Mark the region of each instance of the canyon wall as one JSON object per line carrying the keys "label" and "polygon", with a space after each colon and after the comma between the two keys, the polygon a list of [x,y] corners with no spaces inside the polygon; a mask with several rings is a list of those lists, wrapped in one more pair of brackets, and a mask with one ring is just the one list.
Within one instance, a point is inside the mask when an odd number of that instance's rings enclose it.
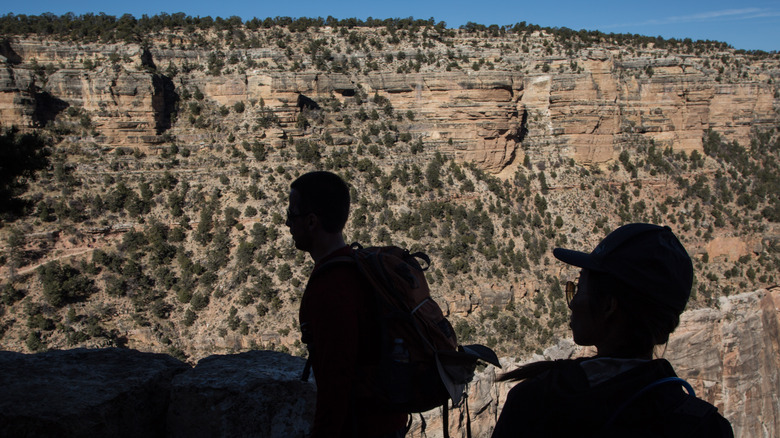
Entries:
{"label": "canyon wall", "polygon": [[[720,54],[695,56],[650,50],[635,52],[609,46],[582,49],[568,57],[506,52],[492,69],[425,69],[415,72],[393,72],[391,66],[349,73],[284,71],[278,68],[260,67],[287,57],[283,51],[265,48],[240,50],[240,57],[253,60],[252,68],[229,70],[213,76],[191,66],[202,65],[212,52],[205,49],[176,50],[158,46],[73,44],[20,38],[9,44],[0,77],[0,119],[5,125],[40,126],[52,121],[65,109],[75,108],[89,116],[95,143],[111,146],[149,147],[176,138],[183,143],[199,143],[209,134],[176,121],[180,96],[197,88],[212,103],[229,107],[239,102],[263,100],[266,109],[277,115],[281,126],[256,133],[258,138],[292,138],[303,134],[295,124],[298,109],[295,104],[300,93],[315,100],[335,98],[343,102],[359,94],[386,97],[397,115],[411,112],[416,116],[408,131],[445,153],[494,173],[523,161],[524,153],[547,159],[573,158],[584,164],[601,164],[616,158],[622,149],[640,138],[653,139],[658,145],[688,152],[701,149],[703,132],[712,129],[747,146],[751,130],[771,128],[778,122],[776,81],[780,74],[780,63],[774,58],[756,61],[730,54],[743,73],[723,79],[713,65]],[[344,145],[358,141],[342,128],[324,127]],[[464,58],[483,59],[491,53],[463,46]],[[248,114],[235,120],[236,124],[253,121]],[[178,68],[176,74],[162,72],[165,65]],[[48,75],[39,73],[43,64],[52,66]],[[367,53],[352,55],[364,63]]]}
{"label": "canyon wall", "polygon": [[[305,262],[282,257],[292,245],[274,238],[269,252],[251,262],[279,286],[279,314],[240,303],[239,319],[225,319],[240,293],[237,263],[209,272],[220,280],[196,291],[212,298],[193,323],[193,307],[168,284],[153,315],[102,290],[90,302],[55,310],[43,300],[35,268],[50,260],[86,265],[96,249],[144,259],[143,251],[124,254],[122,235],[157,221],[180,228],[182,253],[206,265],[214,248],[186,236],[203,210],[208,190],[225,193],[224,206],[244,209],[248,188],[258,195],[235,228],[227,226],[228,244],[247,241],[249,226],[281,226],[288,178],[313,164],[295,146],[312,141],[326,164],[375,160],[383,170],[427,167],[439,153],[474,165],[465,181],[414,193],[413,179],[396,180],[394,191],[380,193],[379,178],[359,169],[362,193],[371,202],[370,227],[385,230],[384,208],[397,216],[434,200],[495,210],[486,241],[498,246],[491,259],[472,251],[473,267],[451,276],[441,247],[462,233],[451,234],[450,221],[419,225],[420,244],[438,256],[436,297],[449,316],[483,330],[479,343],[497,334],[500,320],[484,319],[492,310],[521,323],[511,332],[540,343],[521,346],[504,334],[497,348],[516,354],[549,345],[564,330],[566,306],[557,306],[558,327],[552,332],[546,309],[533,303],[549,289],[545,279],[572,274],[547,263],[547,253],[526,259],[533,248],[557,246],[590,247],[603,231],[627,220],[669,222],[685,232],[685,244],[702,270],[695,310],[688,312],[665,354],[684,376],[732,421],[738,436],[778,436],[777,289],[739,295],[732,293],[776,284],[777,219],[772,219],[772,188],[761,194],[736,174],[722,185],[762,198],[749,208],[733,199],[720,206],[720,188],[700,197],[682,184],[699,176],[737,171],[717,165],[724,157],[707,155],[708,166],[688,173],[688,158],[668,157],[676,172],[659,173],[640,146],[651,143],[687,153],[702,149],[702,136],[709,128],[747,147],[751,131],[778,127],[780,59],[707,46],[669,50],[642,44],[621,47],[605,41],[568,48],[543,31],[481,39],[460,30],[438,40],[405,39],[383,47],[349,43],[343,32],[326,28],[297,33],[278,28],[253,31],[263,40],[260,48],[236,48],[221,31],[202,31],[198,35],[150,36],[146,44],[97,44],[31,36],[0,37],[0,124],[30,130],[42,127],[53,140],[61,167],[29,196],[43,208],[16,225],[32,240],[18,283],[11,263],[5,263],[9,305],[0,308],[0,337],[5,348],[33,352],[40,335],[49,347],[122,345],[146,351],[169,352],[199,363],[195,368],[155,355],[158,371],[133,371],[146,366],[129,350],[40,354],[3,353],[3,368],[17,380],[1,406],[20,408],[19,427],[100,424],[109,436],[128,421],[155,428],[148,436],[166,436],[175,432],[240,435],[251,428],[271,437],[302,432],[309,424],[290,413],[310,413],[312,388],[295,381],[300,359],[266,353],[212,356],[257,348],[299,350],[296,316],[300,289],[275,274],[282,263],[292,263],[298,282],[305,278]],[[486,368],[471,387],[471,411],[477,436],[488,436],[510,385],[493,385],[494,368]],[[87,205],[128,185],[159,182],[154,214],[136,216],[127,205],[109,212]],[[172,207],[183,186],[163,188],[162,181],[176,179],[201,187],[184,202],[186,213],[180,222]],[[615,160],[629,147],[639,175],[615,165],[610,172],[590,172]],[[102,314],[104,335],[78,343],[75,330],[82,334]],[[304,399],[259,416],[258,422],[242,428],[249,415],[282,400]],[[559,358],[588,354],[563,341],[544,357]],[[165,400],[149,418],[134,414],[145,399]],[[479,175],[479,169],[501,176],[514,194],[499,196],[500,185]],[[456,436],[464,434],[465,411],[454,409],[450,423]],[[97,397],[93,405],[55,398],[78,386],[81,399]],[[381,29],[353,29],[354,35],[388,41]],[[117,277],[106,272],[93,276],[101,287]],[[415,242],[408,230],[399,230],[394,241]],[[312,51],[319,43],[330,47],[328,60]],[[441,433],[434,413],[430,413],[428,433]],[[55,224],[42,213],[61,205]],[[55,408],[30,414],[23,410],[45,408],[42,398]],[[528,267],[508,269],[521,255]],[[118,388],[115,396],[102,399],[106,387]],[[66,370],[57,384],[45,376]],[[83,225],[78,211],[94,215]],[[262,388],[274,388],[269,402]],[[101,362],[117,371],[99,371]]]}

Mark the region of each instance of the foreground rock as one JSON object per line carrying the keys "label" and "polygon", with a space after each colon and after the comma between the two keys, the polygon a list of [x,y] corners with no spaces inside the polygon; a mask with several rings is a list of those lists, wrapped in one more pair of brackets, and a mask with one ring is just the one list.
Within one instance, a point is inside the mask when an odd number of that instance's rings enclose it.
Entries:
{"label": "foreground rock", "polygon": [[305,384],[297,379],[305,361],[282,353],[257,351],[235,355],[206,357],[194,368],[170,356],[123,349],[88,350],[80,349],[30,355],[0,351],[0,437],[230,437],[302,437],[309,429],[313,415],[315,392],[313,384]]}
{"label": "foreground rock", "polygon": [[0,351],[0,437],[165,437],[165,420],[168,409],[172,378],[190,367],[186,364],[167,355],[115,349],[93,350],[78,349],[66,351],[54,351],[33,355]]}
{"label": "foreground rock", "polygon": [[195,368],[174,378],[168,420],[168,436],[176,438],[219,437],[304,437],[308,432],[312,423],[315,404],[315,384],[301,382],[299,378],[305,363],[303,359],[279,353],[264,351],[252,351],[235,355],[215,355],[202,359]]}

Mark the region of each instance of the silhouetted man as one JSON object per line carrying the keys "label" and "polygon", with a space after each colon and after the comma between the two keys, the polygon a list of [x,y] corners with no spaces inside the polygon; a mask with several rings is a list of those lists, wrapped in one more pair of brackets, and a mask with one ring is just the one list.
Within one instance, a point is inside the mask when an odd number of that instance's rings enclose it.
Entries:
{"label": "silhouetted man", "polygon": [[378,326],[370,311],[370,294],[366,293],[370,287],[353,263],[327,261],[351,255],[352,249],[345,243],[342,232],[349,214],[350,199],[348,186],[340,177],[332,173],[323,171],[304,174],[291,184],[286,222],[297,248],[310,254],[315,264],[302,299],[299,317],[303,342],[307,344],[317,387],[317,404],[311,438],[366,437],[404,437],[407,414],[385,412],[371,407],[370,398],[361,390],[360,379],[364,369],[379,358]]}

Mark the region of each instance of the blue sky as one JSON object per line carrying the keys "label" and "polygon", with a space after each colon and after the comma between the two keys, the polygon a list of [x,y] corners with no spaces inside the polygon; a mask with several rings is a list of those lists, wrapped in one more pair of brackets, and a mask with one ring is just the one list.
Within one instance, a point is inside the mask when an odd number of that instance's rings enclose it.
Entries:
{"label": "blue sky", "polygon": [[244,19],[282,16],[307,17],[365,18],[369,17],[380,18],[412,17],[446,22],[449,27],[457,27],[470,21],[481,24],[512,24],[522,21],[543,26],[596,30],[604,32],[631,33],[668,38],[708,39],[727,42],[738,49],[780,51],[780,1],[757,1],[689,0],[622,1],[602,0],[563,0],[547,2],[540,1],[466,0],[391,0],[387,1],[353,0],[332,1],[314,0],[220,0],[169,0],[163,1],[141,0],[112,2],[104,0],[31,0],[10,5],[10,0],[0,10],[0,14],[12,13],[34,15],[49,12],[59,15],[69,12],[77,14],[102,12],[117,16],[127,13],[137,16],[181,12],[193,16],[231,17],[235,15]]}

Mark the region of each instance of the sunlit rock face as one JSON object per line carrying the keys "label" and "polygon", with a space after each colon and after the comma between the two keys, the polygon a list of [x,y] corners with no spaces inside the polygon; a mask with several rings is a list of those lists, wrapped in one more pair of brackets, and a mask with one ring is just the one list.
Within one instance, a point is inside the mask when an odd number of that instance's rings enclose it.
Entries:
{"label": "sunlit rock face", "polygon": [[[303,134],[296,126],[297,100],[301,94],[313,99],[353,99],[356,93],[386,98],[396,115],[414,114],[414,122],[408,131],[444,153],[496,174],[520,164],[527,154],[536,160],[570,158],[584,164],[600,165],[615,159],[623,149],[651,139],[659,147],[689,152],[702,149],[702,134],[710,128],[747,146],[751,129],[771,128],[778,122],[772,77],[778,73],[777,60],[738,60],[744,74],[724,80],[706,56],[664,53],[644,54],[610,46],[582,49],[566,57],[511,52],[496,58],[491,70],[428,68],[418,72],[396,72],[391,64],[378,64],[378,71],[352,71],[341,73],[310,71],[296,72],[261,66],[288,55],[273,48],[247,49],[241,54],[258,62],[252,69],[229,69],[216,76],[191,66],[202,66],[212,51],[192,47],[178,50],[159,43],[146,50],[136,45],[106,45],[18,39],[8,45],[15,58],[0,70],[0,116],[5,125],[43,126],[68,109],[81,111],[91,119],[86,127],[93,132],[97,143],[109,146],[153,147],[173,135],[181,141],[199,141],[204,133],[177,119],[179,94],[197,87],[206,100],[227,107],[239,102],[260,101],[277,116],[279,125],[258,133],[261,138],[292,138]],[[356,141],[336,129],[331,133],[341,145]],[[474,47],[460,56],[481,60],[486,54]],[[46,64],[59,66],[44,77],[33,72]],[[73,59],[100,59],[93,65],[78,63]],[[161,67],[178,67],[175,75]],[[354,55],[364,61],[366,54]]]}

